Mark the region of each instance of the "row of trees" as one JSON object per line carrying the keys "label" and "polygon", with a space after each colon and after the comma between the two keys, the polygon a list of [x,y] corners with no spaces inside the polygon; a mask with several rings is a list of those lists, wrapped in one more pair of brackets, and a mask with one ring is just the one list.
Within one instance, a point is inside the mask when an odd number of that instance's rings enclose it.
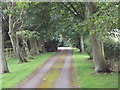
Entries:
{"label": "row of trees", "polygon": [[[119,3],[105,3],[101,2],[97,3],[90,2],[80,3],[73,3],[67,2],[69,3],[62,3],[63,6],[65,6],[64,12],[69,12],[63,14],[62,19],[63,21],[63,15],[64,17],[66,21],[64,21],[61,23],[64,28],[63,34],[61,34],[65,36],[62,36],[68,39],[72,39],[70,40],[79,48],[82,53],[84,52],[84,49],[83,38],[84,40],[89,38],[90,40],[92,52],[90,52],[93,58],[95,69],[96,72],[110,72],[110,71],[107,66],[105,60],[104,47],[104,43],[108,40],[105,40],[111,37],[113,38],[117,37],[118,38],[115,33],[116,29],[118,30],[118,9]],[[119,52],[117,50],[117,57],[119,56]],[[63,11],[64,10],[60,11],[63,12]],[[110,50],[109,52],[111,52]],[[69,20],[66,20],[67,19]]]}
{"label": "row of trees", "polygon": [[[107,68],[105,61],[104,48],[103,48],[106,36],[107,37],[108,37],[113,34],[115,29],[118,29],[117,25],[118,15],[118,11],[117,11],[119,3],[115,3],[109,2],[110,3],[102,2],[72,2],[61,2],[57,3],[45,2],[11,2],[7,3],[2,3],[2,9],[3,7],[1,19],[2,17],[4,22],[5,21],[7,22],[3,23],[3,29],[8,33],[14,52],[15,56],[18,58],[21,63],[27,62],[29,60],[26,60],[23,54],[24,51],[29,59],[32,59],[32,55],[40,54],[39,53],[39,51],[45,51],[44,44],[46,41],[53,40],[59,40],[62,36],[62,40],[67,41],[69,41],[72,45],[77,47],[79,48],[81,53],[85,53],[85,48],[84,43],[86,39],[90,39],[91,42],[92,54],[91,54],[93,58],[95,69],[96,72],[107,72],[111,71]],[[3,68],[2,72],[9,72],[7,68],[7,70]],[[7,29],[6,30],[5,25],[8,25]],[[5,59],[1,59],[5,62],[6,62]],[[1,65],[6,66],[6,63]]]}

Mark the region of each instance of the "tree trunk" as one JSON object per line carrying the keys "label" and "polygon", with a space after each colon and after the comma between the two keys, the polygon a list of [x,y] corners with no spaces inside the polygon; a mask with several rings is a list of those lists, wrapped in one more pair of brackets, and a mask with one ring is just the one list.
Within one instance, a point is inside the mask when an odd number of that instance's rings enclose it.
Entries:
{"label": "tree trunk", "polygon": [[17,44],[16,49],[17,56],[19,59],[20,64],[21,63],[28,62],[23,56],[19,45],[19,40],[17,36],[16,37],[17,42],[16,40]]}
{"label": "tree trunk", "polygon": [[34,39],[35,43],[34,41],[34,47],[36,51],[36,54],[39,55],[39,47],[36,39]]}
{"label": "tree trunk", "polygon": [[26,62],[28,61],[26,60],[24,59],[26,58],[22,57],[23,56],[19,53],[21,53],[19,45],[18,37],[17,37],[13,28],[13,22],[12,17],[13,16],[9,15],[9,32],[8,33],[12,44],[13,50],[15,54],[15,57],[16,55],[21,63]]}
{"label": "tree trunk", "polygon": [[29,59],[33,59],[29,49],[28,46],[27,41],[23,39],[22,40],[25,47],[25,49],[27,56]]}
{"label": "tree trunk", "polygon": [[98,40],[98,35],[99,34],[95,33],[91,35],[92,51],[93,53],[93,59],[96,73],[97,72],[107,72],[105,71],[109,72],[108,71],[107,67],[105,63],[105,59],[104,55],[103,46],[100,40]]}
{"label": "tree trunk", "polygon": [[[0,60],[2,60],[1,64],[2,63],[1,67],[2,65],[2,70],[1,68],[2,71],[0,72],[5,73],[9,73],[9,71],[6,59],[5,60],[4,47],[3,45],[2,46],[2,48],[0,44],[1,49],[0,47]],[[0,32],[1,34],[1,30]],[[3,43],[1,43],[2,45]],[[0,39],[0,41],[1,41],[1,40]]]}
{"label": "tree trunk", "polygon": [[9,73],[9,71],[6,59],[5,60],[4,47],[4,41],[3,43],[4,39],[3,41],[2,27],[2,15],[1,17],[2,13],[2,7],[0,7],[0,67],[1,65],[0,70],[1,70],[0,73]]}
{"label": "tree trunk", "polygon": [[43,52],[46,52],[45,46],[45,42],[43,42],[42,47]]}
{"label": "tree trunk", "polygon": [[42,51],[42,41],[40,40],[38,40],[38,46],[40,51]]}
{"label": "tree trunk", "polygon": [[79,52],[81,52],[80,43],[80,38],[78,38],[77,41],[77,47],[79,50]]}
{"label": "tree trunk", "polygon": [[81,36],[83,35],[79,36],[77,41],[78,41],[77,45],[81,53],[84,53],[84,45],[83,40],[83,36]]}
{"label": "tree trunk", "polygon": [[13,16],[9,15],[9,30],[8,34],[10,38],[12,44],[14,55],[15,56],[17,56],[16,49],[16,36],[14,31],[13,30],[13,26],[12,28],[13,22],[12,17]]}
{"label": "tree trunk", "polygon": [[81,34],[81,52],[84,53],[84,47],[83,36]]}
{"label": "tree trunk", "polygon": [[83,53],[84,53],[84,45],[83,40],[83,36],[81,34],[80,39],[80,52]]}
{"label": "tree trunk", "polygon": [[[91,42],[92,46],[93,60],[95,68],[95,71],[98,72],[109,72],[110,71],[107,67],[105,63],[105,58],[104,54],[103,45],[99,39],[98,40],[99,36],[98,32],[94,31],[93,35],[92,33],[91,36]],[[88,21],[89,21],[89,17],[90,13],[94,14],[97,10],[95,4],[92,2],[87,2],[86,7],[86,12],[87,10],[86,15]],[[89,22],[89,27],[90,31],[93,30],[95,30],[94,23],[95,22],[91,22],[90,24]]]}
{"label": "tree trunk", "polygon": [[31,50],[30,50],[33,55],[38,55],[39,53],[39,48],[37,42],[37,40],[35,39],[30,39],[29,42],[30,42],[30,46]]}

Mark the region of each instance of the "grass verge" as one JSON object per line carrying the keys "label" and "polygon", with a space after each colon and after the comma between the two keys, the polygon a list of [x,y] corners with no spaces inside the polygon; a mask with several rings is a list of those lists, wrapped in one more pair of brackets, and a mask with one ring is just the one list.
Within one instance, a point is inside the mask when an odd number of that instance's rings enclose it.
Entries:
{"label": "grass verge", "polygon": [[118,88],[118,74],[116,73],[104,74],[100,74],[92,75],[93,72],[95,72],[93,68],[90,68],[93,66],[93,62],[88,60],[86,60],[90,57],[86,54],[82,54],[78,53],[78,52],[75,48],[73,55],[74,62],[74,66],[76,70],[75,69],[77,76],[76,74],[77,81],[75,81],[76,85],[79,85],[81,89],[82,88]]}
{"label": "grass verge", "polygon": [[44,53],[46,54],[42,54],[39,56],[34,56],[34,59],[26,63],[20,64],[18,64],[18,60],[14,58],[15,59],[12,59],[8,60],[8,62],[9,68],[11,73],[3,74],[2,77],[2,88],[13,88],[14,87],[22,81],[27,77],[35,70],[39,67],[43,65],[48,58],[51,58],[49,57],[53,55],[56,53]]}

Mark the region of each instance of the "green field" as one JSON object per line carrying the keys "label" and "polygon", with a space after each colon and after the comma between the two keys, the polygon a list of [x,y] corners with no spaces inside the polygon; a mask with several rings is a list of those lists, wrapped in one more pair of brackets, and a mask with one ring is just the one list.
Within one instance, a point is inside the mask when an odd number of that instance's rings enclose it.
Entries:
{"label": "green field", "polygon": [[86,60],[90,57],[86,54],[81,54],[77,52],[79,51],[75,50],[74,49],[73,57],[75,65],[74,63],[74,65],[76,70],[77,76],[77,82],[80,86],[80,88],[117,88],[118,86],[118,75],[117,73],[103,74],[99,74],[93,75],[91,74],[95,72],[93,68],[92,69],[93,64],[92,61],[88,60]]}
{"label": "green field", "polygon": [[18,60],[16,59],[9,59],[8,62],[9,68],[11,73],[8,73],[3,75],[2,88],[11,88],[15,86],[22,81],[34,71],[34,70],[43,65],[44,62],[51,56],[55,54],[56,53],[44,53],[46,54],[42,54],[39,56],[34,56],[34,59],[26,63],[20,64],[18,64]]}

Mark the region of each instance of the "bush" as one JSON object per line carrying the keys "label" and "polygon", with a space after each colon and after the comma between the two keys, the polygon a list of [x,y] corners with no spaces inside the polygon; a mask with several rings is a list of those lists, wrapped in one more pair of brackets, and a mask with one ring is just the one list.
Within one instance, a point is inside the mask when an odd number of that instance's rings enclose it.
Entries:
{"label": "bush", "polygon": [[105,56],[106,60],[111,60],[109,61],[115,62],[119,60],[120,52],[120,43],[116,42],[105,42],[104,45]]}
{"label": "bush", "polygon": [[[120,56],[120,43],[116,42],[115,42],[111,40],[112,41],[108,41],[104,42],[104,46],[105,58],[107,61],[115,62],[119,60]],[[89,39],[86,39],[84,43],[85,43],[84,47],[85,45],[85,50],[88,54],[90,57],[91,59],[92,57],[92,51],[91,44]]]}

